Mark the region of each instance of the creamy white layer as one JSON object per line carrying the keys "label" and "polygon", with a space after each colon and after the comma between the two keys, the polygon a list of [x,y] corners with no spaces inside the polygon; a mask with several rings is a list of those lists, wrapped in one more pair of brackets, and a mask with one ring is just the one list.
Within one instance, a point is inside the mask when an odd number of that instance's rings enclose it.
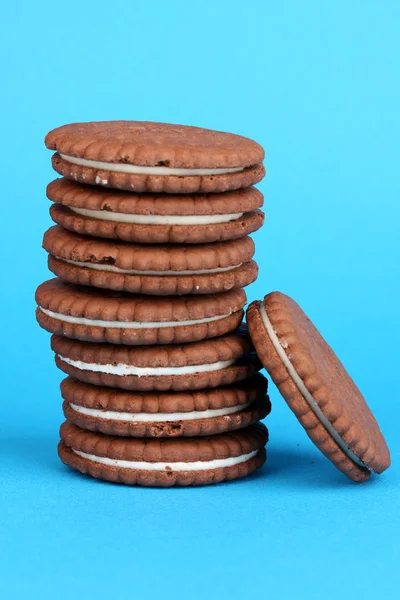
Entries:
{"label": "creamy white layer", "polygon": [[130,214],[98,210],[92,210],[74,207],[68,207],[74,212],[80,215],[89,217],[94,219],[121,223],[136,224],[163,225],[207,225],[224,223],[235,220],[241,217],[243,213],[222,214],[208,215],[188,215],[184,216],[174,215],[148,215]]}
{"label": "creamy white layer", "polygon": [[94,409],[85,407],[70,403],[71,408],[81,414],[107,420],[118,421],[141,422],[149,423],[154,422],[164,422],[183,421],[205,419],[230,415],[238,412],[247,408],[251,403],[230,407],[200,411],[169,413],[134,413],[115,411]]}
{"label": "creamy white layer", "polygon": [[273,345],[293,381],[311,409],[328,432],[342,450],[353,462],[362,467],[366,467],[358,457],[357,457],[347,445],[322,411],[317,403],[314,399],[295,369],[280,342],[267,315],[263,302],[261,302],[260,313],[264,326]]}
{"label": "creamy white layer", "polygon": [[104,365],[93,363],[86,363],[82,361],[76,361],[69,358],[58,355],[59,359],[76,368],[82,370],[98,372],[120,376],[134,375],[138,377],[149,376],[162,376],[183,375],[212,372],[224,369],[234,364],[236,360],[219,361],[215,363],[198,365],[194,365],[179,367],[140,367],[119,363],[115,365],[109,364]]}
{"label": "creamy white layer", "polygon": [[85,459],[105,465],[137,470],[158,471],[197,471],[221,468],[233,466],[242,463],[246,462],[255,456],[260,450],[256,450],[236,457],[231,457],[224,459],[216,459],[209,461],[181,462],[155,462],[133,461],[103,457],[85,453],[72,448],[73,452]]}
{"label": "creamy white layer", "polygon": [[[61,158],[70,163],[81,166],[88,167],[100,170],[131,174],[167,176],[200,176],[217,175],[233,173],[243,171],[244,167],[228,168],[215,168],[195,169],[148,166],[142,166],[123,163],[113,163],[74,157],[60,153]],[[108,184],[101,180],[98,183]]]}
{"label": "creamy white layer", "polygon": [[149,329],[188,326],[207,323],[217,321],[229,317],[232,313],[194,320],[162,322],[143,322],[109,321],[93,319],[89,319],[81,317],[75,317],[54,312],[39,306],[39,309],[45,314],[52,318],[62,321],[74,324],[96,327],[100,327],[126,329]]}
{"label": "creamy white layer", "polygon": [[226,267],[222,267],[211,269],[196,270],[168,271],[160,271],[152,270],[146,271],[130,269],[123,269],[113,266],[115,265],[101,264],[87,262],[75,261],[61,258],[56,256],[55,258],[76,266],[88,268],[96,270],[113,272],[130,275],[139,275],[148,276],[152,275],[157,276],[175,276],[212,274],[216,273],[225,272],[235,269],[241,266],[241,264]]}

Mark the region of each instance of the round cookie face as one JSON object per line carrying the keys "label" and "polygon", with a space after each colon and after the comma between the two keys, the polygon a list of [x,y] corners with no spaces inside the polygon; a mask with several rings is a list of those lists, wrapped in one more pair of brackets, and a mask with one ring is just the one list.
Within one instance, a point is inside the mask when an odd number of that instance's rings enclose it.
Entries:
{"label": "round cookie face", "polygon": [[241,430],[209,437],[165,439],[161,440],[110,436],[83,430],[68,422],[64,422],[60,429],[59,456],[64,463],[81,472],[96,478],[131,485],[170,487],[170,486],[203,485],[239,478],[249,474],[262,466],[266,458],[265,446],[268,440],[268,430],[261,424],[251,426]]}
{"label": "round cookie face", "polygon": [[222,194],[172,195],[136,194],[75,183],[64,179],[56,179],[47,187],[47,196],[55,203],[50,210],[51,217],[58,224],[69,230],[80,234],[139,243],[191,243],[195,244],[229,240],[243,237],[259,229],[264,222],[264,213],[258,209],[263,205],[263,196],[256,188],[252,187]]}
{"label": "round cookie face", "polygon": [[258,271],[257,265],[252,259],[254,252],[254,242],[248,237],[225,242],[197,245],[149,245],[100,240],[79,235],[65,230],[58,226],[53,226],[44,235],[43,246],[49,253],[49,269],[62,279],[74,284],[86,285],[124,292],[160,295],[211,294],[246,286],[256,279]]}
{"label": "round cookie face", "polygon": [[224,293],[212,295],[159,297],[136,295],[71,285],[58,279],[52,279],[40,285],[36,293],[37,309],[36,314],[39,324],[48,331],[63,336],[84,341],[134,345],[174,344],[191,342],[222,335],[234,330],[240,325],[243,317],[243,307],[246,302],[245,291],[239,288]]}
{"label": "round cookie face", "polygon": [[56,364],[63,371],[81,381],[97,385],[137,391],[176,391],[212,388],[241,381],[254,374],[261,368],[261,363],[252,351],[252,345],[247,334],[239,328],[236,332],[210,340],[179,345],[141,346],[141,347],[83,342],[53,335],[51,339],[51,346],[56,355]]}
{"label": "round cookie face", "polygon": [[64,400],[63,409],[67,420],[82,428],[111,435],[139,437],[165,437],[214,435],[221,432],[239,429],[255,423],[269,414],[271,407],[267,392],[267,381],[262,375],[256,375],[242,382],[231,386],[199,391],[155,393],[130,392],[91,385],[68,377],[61,383],[61,392]]}
{"label": "round cookie face", "polygon": [[247,321],[251,337],[260,358],[285,399],[314,443],[333,463],[340,470],[353,480],[361,482],[369,478],[371,471],[380,473],[390,466],[390,457],[388,448],[377,423],[360,392],[333,351],[298,305],[284,294],[275,292],[266,296],[263,302],[253,302],[247,312]]}
{"label": "round cookie face", "polygon": [[247,187],[261,180],[265,173],[263,165],[264,152],[261,146],[250,139],[232,134],[193,127],[159,123],[127,121],[112,121],[108,122],[76,123],[63,126],[52,131],[46,136],[45,143],[48,149],[57,150],[52,160],[54,170],[70,179],[93,185],[98,185],[137,192],[174,193],[202,193],[221,192]]}

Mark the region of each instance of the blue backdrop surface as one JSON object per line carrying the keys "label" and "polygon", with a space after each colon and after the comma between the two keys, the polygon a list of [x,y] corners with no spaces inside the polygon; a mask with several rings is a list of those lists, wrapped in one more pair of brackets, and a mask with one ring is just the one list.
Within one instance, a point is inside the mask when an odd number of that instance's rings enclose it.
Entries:
{"label": "blue backdrop surface", "polygon": [[[400,409],[398,377],[399,303],[399,116],[400,4],[395,0],[233,1],[36,2],[24,1],[4,5],[0,22],[2,68],[0,165],[2,186],[2,341],[1,345],[2,393],[0,428],[0,578],[3,598],[145,598],[244,598],[253,597],[327,599],[339,597],[398,598]],[[253,137],[265,147],[268,175],[259,187],[265,195],[266,225],[255,237],[261,276],[248,290],[249,301],[277,289],[292,295],[314,320],[365,394],[382,427],[392,451],[393,468],[363,486],[350,483],[315,449],[273,386],[268,465],[254,477],[238,482],[200,489],[131,489],[90,480],[65,468],[56,457],[58,429],[62,416],[58,385],[61,378],[54,365],[47,334],[34,323],[34,289],[49,276],[40,238],[50,223],[44,186],[54,177],[42,139],[48,130],[67,122],[109,119],[157,120],[211,127]]]}

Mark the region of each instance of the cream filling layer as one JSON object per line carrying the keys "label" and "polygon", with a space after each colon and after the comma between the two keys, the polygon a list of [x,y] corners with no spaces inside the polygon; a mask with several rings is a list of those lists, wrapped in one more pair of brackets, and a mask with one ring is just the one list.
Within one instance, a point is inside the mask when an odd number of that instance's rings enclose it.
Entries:
{"label": "cream filling layer", "polygon": [[116,267],[113,265],[76,261],[65,259],[55,256],[55,258],[76,266],[88,268],[96,270],[113,272],[130,275],[155,276],[186,276],[210,274],[225,272],[235,269],[241,266],[241,264],[225,267],[220,267],[212,269],[192,270],[172,271],[174,270],[164,271],[160,271],[152,270],[146,271],[131,269],[123,269]]}
{"label": "cream filling layer", "polygon": [[261,301],[260,311],[260,315],[271,342],[295,384],[311,409],[327,431],[346,455],[355,463],[359,466],[366,468],[362,462],[352,451],[334,428],[327,417],[323,413],[318,404],[314,399],[295,369],[284,349],[280,343],[278,338],[269,319],[263,303]]}
{"label": "cream filling layer", "polygon": [[[88,167],[100,170],[108,171],[131,174],[169,176],[198,176],[217,175],[233,173],[243,171],[244,167],[228,168],[212,168],[198,169],[176,168],[157,166],[142,166],[123,163],[113,163],[82,158],[74,157],[59,153],[62,159],[70,163],[81,166]],[[107,180],[98,180],[104,185],[108,184]]]}
{"label": "cream filling layer", "polygon": [[130,214],[98,210],[92,210],[74,207],[68,207],[74,212],[80,215],[99,220],[109,221],[121,223],[136,224],[163,225],[207,225],[224,223],[238,219],[244,214],[242,213],[221,214],[209,215],[189,215],[185,216],[173,215],[148,215]]}
{"label": "cream filling layer", "polygon": [[126,329],[149,329],[175,327],[197,325],[217,321],[228,317],[233,313],[229,313],[212,317],[182,321],[160,322],[139,322],[109,321],[93,319],[89,319],[81,317],[75,317],[54,312],[39,306],[39,308],[43,313],[52,318],[69,323],[87,326]]}
{"label": "cream filling layer", "polygon": [[85,407],[70,403],[72,409],[81,414],[107,420],[151,423],[154,422],[165,422],[184,421],[206,419],[234,414],[249,407],[251,403],[244,404],[236,406],[217,409],[210,409],[202,411],[183,412],[171,413],[134,413],[94,409]]}
{"label": "cream filling layer", "polygon": [[216,459],[209,461],[181,462],[154,462],[134,461],[102,457],[76,450],[72,447],[72,451],[83,458],[104,465],[137,470],[178,472],[181,471],[198,471],[228,467],[246,462],[255,456],[260,450],[256,450],[236,457],[231,457],[224,459]]}
{"label": "cream filling layer", "polygon": [[122,376],[134,375],[138,377],[149,376],[164,376],[183,375],[212,372],[224,369],[234,364],[236,359],[223,361],[219,361],[215,363],[198,365],[194,365],[179,367],[138,367],[134,365],[128,365],[120,363],[115,365],[109,364],[86,363],[82,361],[76,361],[69,358],[58,355],[59,359],[65,362],[69,365],[81,370],[97,372]]}

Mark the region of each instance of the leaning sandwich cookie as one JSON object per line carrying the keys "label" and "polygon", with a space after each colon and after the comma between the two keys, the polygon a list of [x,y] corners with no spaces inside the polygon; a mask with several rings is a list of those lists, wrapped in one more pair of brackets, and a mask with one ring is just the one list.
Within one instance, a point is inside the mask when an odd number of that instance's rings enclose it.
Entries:
{"label": "leaning sandwich cookie", "polygon": [[263,196],[260,191],[253,187],[223,193],[174,195],[158,194],[139,194],[81,184],[61,178],[50,183],[47,188],[47,196],[54,203],[50,209],[50,215],[56,223],[73,232],[85,235],[147,244],[152,243],[190,243],[197,244],[236,239],[253,233],[263,225],[264,215],[260,209],[263,203]]}
{"label": "leaning sandwich cookie", "polygon": [[71,283],[134,293],[158,295],[210,294],[247,286],[257,278],[258,268],[252,258],[255,250],[253,240],[248,236],[234,240],[200,245],[168,244],[137,244],[89,237],[70,232],[58,226],[53,226],[44,234],[43,247],[49,253],[48,266],[53,273],[62,279]]}
{"label": "leaning sandwich cookie", "polygon": [[253,351],[253,347],[246,330],[241,327],[233,333],[204,341],[175,345],[137,346],[126,346],[100,343],[84,342],[55,335],[51,339],[51,346],[56,356],[56,364],[63,371],[79,380],[92,384],[137,391],[168,391],[195,390],[232,384],[243,380],[259,371],[261,367],[261,363]]}
{"label": "leaning sandwich cookie", "polygon": [[240,429],[255,423],[269,414],[271,406],[267,393],[267,381],[262,375],[258,374],[248,379],[230,386],[183,392],[131,392],[118,389],[96,386],[68,377],[61,383],[61,393],[64,401],[63,406],[64,414],[67,420],[84,429],[114,435],[137,437],[188,437],[211,435],[232,430]]}
{"label": "leaning sandwich cookie", "polygon": [[225,334],[236,329],[242,321],[246,295],[243,289],[239,288],[213,295],[167,296],[151,296],[137,295],[69,284],[58,279],[52,279],[41,284],[35,293],[38,306],[36,314],[39,324],[49,332],[84,341],[134,345],[173,344],[192,342]]}
{"label": "leaning sandwich cookie", "polygon": [[284,398],[314,443],[332,462],[335,466],[353,480],[361,482],[367,480],[372,472],[380,473],[390,466],[390,454],[384,438],[374,417],[360,392],[333,351],[301,309],[290,297],[277,292],[269,293],[261,302],[252,302],[247,311],[247,323],[252,340],[259,357]]}
{"label": "leaning sandwich cookie", "polygon": [[150,122],[122,121],[71,123],[50,131],[45,138],[47,148],[56,151],[52,160],[53,168],[60,174],[69,179],[87,184],[126,190],[139,193],[143,192],[181,194],[222,192],[247,187],[260,181],[266,172],[263,166],[264,152],[261,146],[252,140],[238,135],[194,127]]}
{"label": "leaning sandwich cookie", "polygon": [[205,485],[243,477],[260,468],[266,460],[265,446],[268,440],[268,431],[261,423],[244,429],[208,437],[167,439],[133,438],[110,436],[81,429],[69,422],[64,422],[60,429],[59,457],[67,465],[94,478],[132,485],[168,487],[172,486]]}

